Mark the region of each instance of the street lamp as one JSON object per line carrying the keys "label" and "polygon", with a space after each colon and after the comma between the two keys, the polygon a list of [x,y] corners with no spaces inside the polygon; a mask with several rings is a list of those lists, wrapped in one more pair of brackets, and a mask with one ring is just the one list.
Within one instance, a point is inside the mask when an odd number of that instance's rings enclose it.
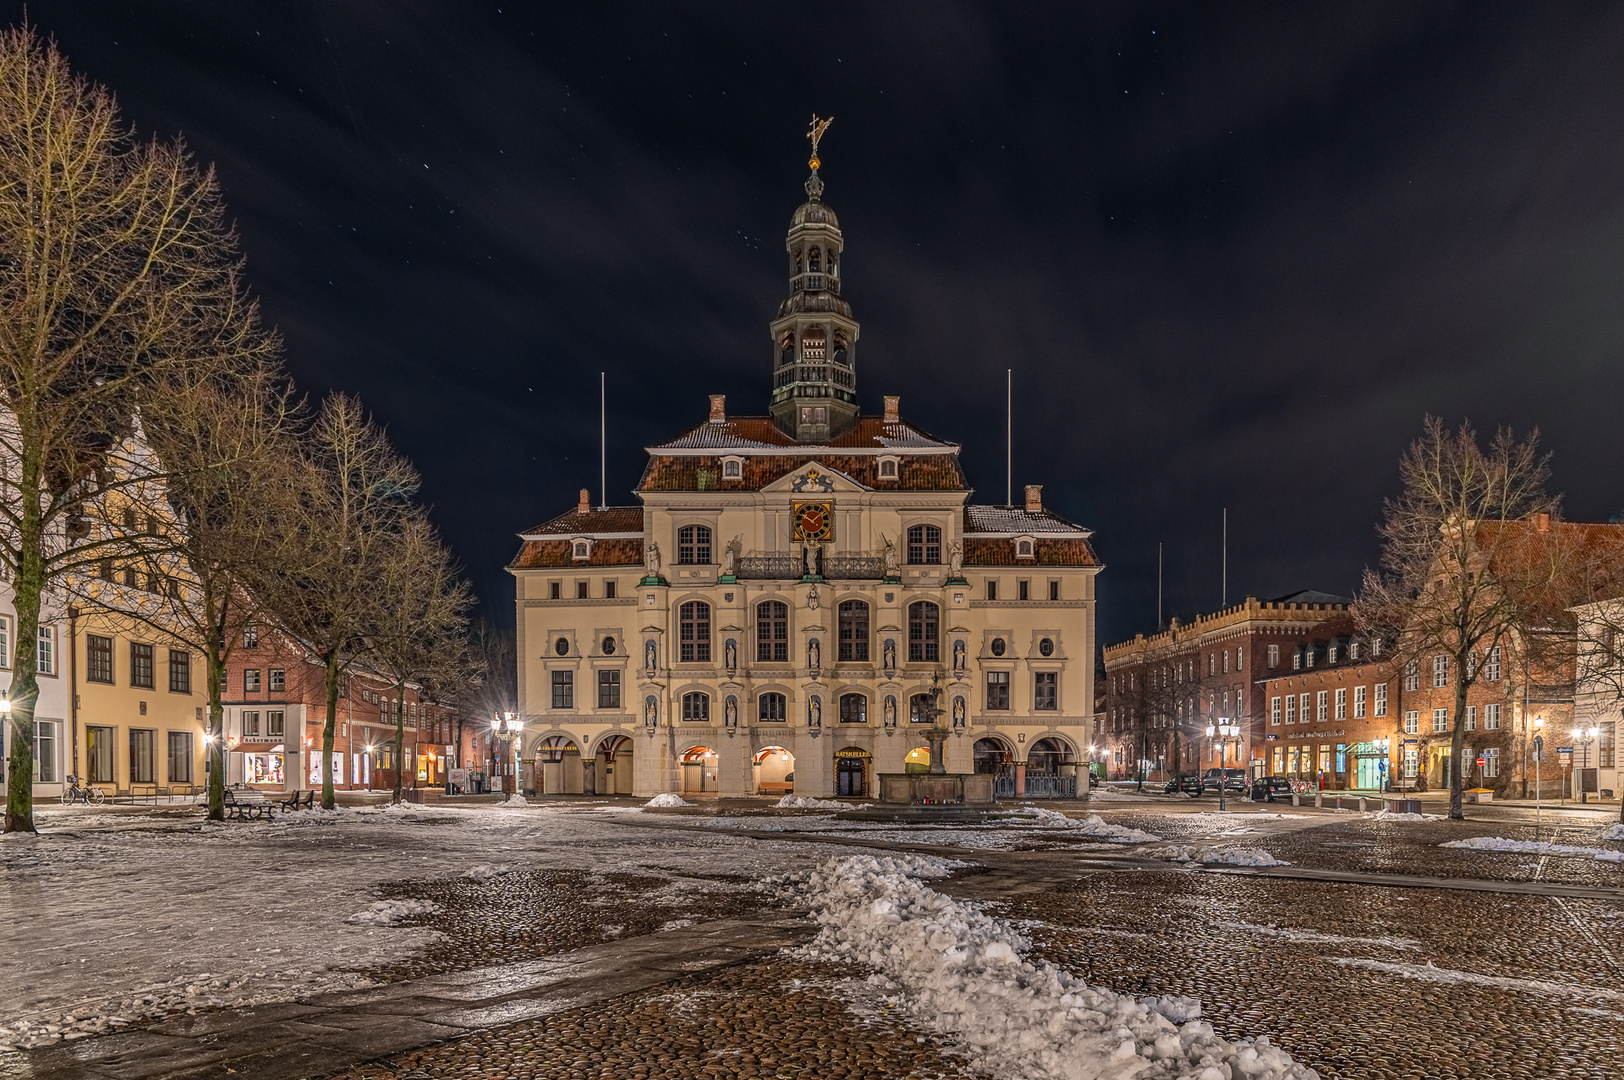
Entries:
{"label": "street lamp", "polygon": [[517,790],[517,759],[512,750],[514,743],[522,739],[524,721],[516,719],[516,715],[513,711],[496,714],[492,721],[492,739],[504,744],[508,749],[508,754],[514,765],[515,791]]}
{"label": "street lamp", "polygon": [[1209,725],[1206,730],[1207,737],[1212,738],[1216,735],[1219,739],[1220,755],[1220,767],[1218,780],[1219,788],[1219,811],[1227,810],[1226,795],[1226,786],[1227,778],[1225,770],[1228,741],[1239,737],[1241,730],[1239,725],[1222,722],[1215,726]]}
{"label": "street lamp", "polygon": [[1590,746],[1599,736],[1600,730],[1598,726],[1594,726],[1587,728],[1574,728],[1572,734],[1575,742],[1584,749],[1580,770],[1579,785],[1582,804],[1587,802],[1588,789],[1584,788],[1583,772],[1588,769],[1588,754]]}

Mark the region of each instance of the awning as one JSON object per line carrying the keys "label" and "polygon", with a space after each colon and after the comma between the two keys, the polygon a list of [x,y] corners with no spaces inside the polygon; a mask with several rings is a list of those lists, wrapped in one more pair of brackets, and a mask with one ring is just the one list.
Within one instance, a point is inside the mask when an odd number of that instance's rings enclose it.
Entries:
{"label": "awning", "polygon": [[1389,751],[1369,741],[1348,745],[1345,752],[1354,756],[1365,757],[1373,756],[1378,757],[1387,757]]}
{"label": "awning", "polygon": [[229,752],[261,754],[270,753],[284,753],[284,748],[281,743],[259,742],[239,742],[237,745],[227,747]]}

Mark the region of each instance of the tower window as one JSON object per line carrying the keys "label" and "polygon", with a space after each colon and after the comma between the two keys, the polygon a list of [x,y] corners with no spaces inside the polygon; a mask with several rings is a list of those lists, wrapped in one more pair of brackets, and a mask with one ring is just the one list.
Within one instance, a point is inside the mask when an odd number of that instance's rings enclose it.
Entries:
{"label": "tower window", "polygon": [[681,527],[678,531],[678,564],[703,565],[711,563],[711,529],[702,525],[690,525]]}
{"label": "tower window", "polygon": [[820,249],[814,247],[809,251],[808,258],[808,272],[817,273],[821,271],[821,256]]}
{"label": "tower window", "polygon": [[826,352],[826,338],[824,330],[820,327],[808,327],[802,336],[802,363],[821,363],[825,360]]}
{"label": "tower window", "polygon": [[908,562],[912,564],[941,564],[941,529],[932,525],[915,525],[910,527],[907,534]]}

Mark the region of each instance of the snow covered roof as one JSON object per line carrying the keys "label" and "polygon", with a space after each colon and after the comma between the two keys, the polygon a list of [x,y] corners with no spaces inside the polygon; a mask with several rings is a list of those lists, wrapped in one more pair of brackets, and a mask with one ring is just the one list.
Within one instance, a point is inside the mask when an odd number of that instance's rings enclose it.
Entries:
{"label": "snow covered roof", "polygon": [[904,421],[890,421],[874,416],[859,417],[853,427],[825,443],[802,443],[783,432],[767,416],[743,416],[702,422],[673,440],[646,448],[651,455],[685,451],[743,450],[758,453],[807,454],[825,448],[860,453],[882,453],[888,450],[902,450],[914,452],[957,452],[958,444],[941,440]]}

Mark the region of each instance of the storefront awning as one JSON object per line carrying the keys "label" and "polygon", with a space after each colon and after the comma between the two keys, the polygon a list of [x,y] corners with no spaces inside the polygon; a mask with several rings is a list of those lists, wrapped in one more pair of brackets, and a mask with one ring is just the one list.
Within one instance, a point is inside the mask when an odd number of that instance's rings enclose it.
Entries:
{"label": "storefront awning", "polygon": [[1371,756],[1378,757],[1388,757],[1388,751],[1374,743],[1366,741],[1349,745],[1345,752],[1354,756],[1367,757]]}
{"label": "storefront awning", "polygon": [[228,747],[228,752],[261,754],[268,753],[275,753],[279,754],[285,752],[282,743],[258,742],[241,742],[233,746]]}

